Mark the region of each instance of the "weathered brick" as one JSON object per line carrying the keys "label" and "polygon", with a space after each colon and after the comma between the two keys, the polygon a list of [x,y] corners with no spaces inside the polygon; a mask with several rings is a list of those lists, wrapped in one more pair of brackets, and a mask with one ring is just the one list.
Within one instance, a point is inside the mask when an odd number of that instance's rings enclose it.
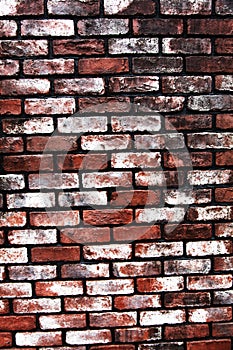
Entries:
{"label": "weathered brick", "polygon": [[165,261],[164,264],[164,268],[165,274],[170,275],[178,275],[198,273],[208,274],[210,272],[211,268],[211,263],[210,259],[191,259],[187,260],[173,260]]}
{"label": "weathered brick", "polygon": [[106,260],[104,259],[113,260],[121,260],[130,259],[132,256],[132,247],[131,245],[127,245],[125,244],[124,246],[115,244],[113,245],[108,245],[94,246],[92,245],[88,246],[84,246],[83,251],[83,257],[88,260]]}
{"label": "weathered brick", "polygon": [[115,74],[117,73],[128,72],[129,70],[128,58],[85,58],[79,60],[79,64],[78,71],[79,69],[79,74],[92,74],[96,75],[103,74]]}
{"label": "weathered brick", "polygon": [[222,15],[233,14],[233,10],[231,0],[216,0],[215,6],[215,10],[217,14]]}
{"label": "weathered brick", "polygon": [[211,41],[210,39],[190,38],[164,38],[162,41],[162,49],[163,53],[168,54],[202,54],[200,53],[206,54],[210,54],[211,52]]}
{"label": "weathered brick", "polygon": [[38,15],[43,14],[44,8],[44,4],[42,0],[40,0],[34,3],[30,3],[32,2],[27,0],[26,1],[22,0],[17,0],[13,2],[9,0],[5,0],[1,7],[0,16],[9,16],[30,15]]}
{"label": "weathered brick", "polygon": [[159,339],[161,339],[161,328],[159,327],[154,327],[144,328],[142,329],[138,327],[133,327],[135,328],[117,329],[115,331],[115,337],[116,341],[123,342],[134,342],[147,341],[151,341]]}
{"label": "weathered brick", "polygon": [[165,221],[178,222],[182,221],[184,217],[185,213],[183,208],[175,207],[177,208],[160,208],[136,209],[136,222],[139,223],[148,223]]}
{"label": "weathered brick", "polygon": [[118,39],[112,38],[114,39],[109,39],[109,53],[112,54],[127,54],[125,53],[132,54],[137,54],[144,53],[155,54],[159,52],[158,39],[156,38],[126,38]]}
{"label": "weathered brick", "polygon": [[80,257],[80,248],[78,247],[35,247],[37,248],[32,248],[31,251],[32,259],[31,257],[32,262],[40,262],[59,261],[63,261],[61,260],[68,261],[79,261]]}
{"label": "weathered brick", "polygon": [[115,280],[110,279],[106,280],[88,281],[86,283],[87,290],[87,294],[90,295],[99,295],[97,294],[103,295],[107,295],[126,294],[130,294],[134,292],[134,287],[133,280],[131,279],[119,279]]}
{"label": "weathered brick", "polygon": [[[17,300],[17,299],[13,301],[13,308],[15,313],[24,314],[31,313],[35,314],[40,313],[53,313],[60,312],[61,310],[61,303],[60,299],[56,298],[57,299],[47,298],[39,298],[37,299],[27,299]],[[30,295],[25,295],[28,296]]]}
{"label": "weathered brick", "polygon": [[18,27],[16,22],[12,20],[0,20],[0,37],[13,37],[17,35],[17,31]]}
{"label": "weathered brick", "polygon": [[[135,138],[135,145],[137,149],[163,149],[165,148],[170,150],[171,149],[175,149],[184,148],[185,144],[184,143],[184,136],[180,133],[166,133],[168,134],[142,135],[135,135],[134,140]],[[155,153],[154,151],[153,154]]]}
{"label": "weathered brick", "polygon": [[204,0],[200,1],[196,0],[188,0],[184,2],[183,0],[174,0],[170,1],[166,0],[161,0],[160,3],[161,8],[161,12],[162,14],[171,15],[190,15],[197,14],[206,15],[211,14],[211,0]]}
{"label": "weathered brick", "polygon": [[42,265],[32,266],[23,265],[19,266],[9,266],[8,268],[9,274],[9,278],[12,280],[28,280],[47,279],[51,279],[56,278],[57,274],[56,270],[56,266],[52,266]]}
{"label": "weathered brick", "polygon": [[133,0],[122,2],[119,0],[104,0],[104,11],[106,15],[134,15],[139,14],[146,15],[153,14],[155,10],[155,3],[151,0]]}
{"label": "weathered brick", "polygon": [[62,345],[62,343],[61,332],[23,332],[19,333],[16,333],[16,345],[23,346],[45,346]]}
{"label": "weathered brick", "polygon": [[215,305],[218,304],[228,304],[232,305],[233,296],[232,292],[232,288],[231,290],[223,291],[218,291],[214,292],[214,296],[213,301]]}
{"label": "weathered brick", "polygon": [[135,247],[135,256],[142,258],[154,257],[167,256],[169,255],[174,256],[181,256],[183,253],[183,244],[180,242],[173,242],[169,243],[165,242],[160,242],[156,243],[137,243]]}
{"label": "weathered brick", "polygon": [[[159,342],[161,343],[145,344],[140,344],[139,346],[139,350],[151,350],[155,349],[161,350],[159,349],[174,350],[184,350],[184,343],[182,342],[161,342],[163,343]],[[157,349],[156,348],[157,346]]]}
{"label": "weathered brick", "polygon": [[74,73],[74,60],[72,59],[68,59],[59,58],[55,59],[46,59],[28,60],[24,60],[23,65],[23,70],[25,75],[41,75],[66,74],[70,74]]}
{"label": "weathered brick", "polygon": [[6,175],[0,175],[0,189],[3,190],[16,190],[23,189],[25,186],[24,176],[23,175],[19,175],[10,174]]}
{"label": "weathered brick", "polygon": [[49,174],[30,174],[29,177],[29,188],[32,189],[62,189],[79,188],[79,181],[78,174],[76,173],[55,173],[51,174],[47,173]]}
{"label": "weathered brick", "polygon": [[103,205],[107,205],[107,196],[106,192],[100,191],[102,192],[96,192],[92,191],[94,192],[82,192],[74,193],[72,192],[60,193],[58,199],[59,204],[61,207],[80,206],[84,206]]}
{"label": "weathered brick", "polygon": [[231,271],[233,267],[233,258],[231,257],[225,257],[223,258],[215,258],[214,261],[214,270],[217,271]]}
{"label": "weathered brick", "polygon": [[73,345],[86,344],[107,343],[111,342],[112,339],[110,330],[104,329],[100,330],[94,330],[74,331],[68,331],[66,334],[66,342]]}
{"label": "weathered brick", "polygon": [[1,314],[5,314],[9,313],[9,300],[5,299],[3,300],[2,298],[0,301],[0,314],[3,315]]}
{"label": "weathered brick", "polygon": [[[0,289],[2,298],[18,298],[31,297],[32,295],[32,288],[31,284],[27,283],[1,283]],[[19,304],[22,300],[18,300]]]}
{"label": "weathered brick", "polygon": [[217,149],[222,148],[231,148],[233,143],[233,134],[229,133],[208,133],[204,132],[206,133],[198,133],[188,134],[188,146],[191,148],[198,148],[200,149],[213,148]]}
{"label": "weathered brick", "polygon": [[125,112],[129,112],[131,106],[130,105],[130,101],[129,97],[126,97],[123,96],[119,97],[110,97],[86,98],[84,97],[79,99],[79,109],[80,113],[85,113],[89,112],[93,113],[104,113],[108,112],[115,113]]}
{"label": "weathered brick", "polygon": [[201,256],[214,255],[231,254],[232,248],[231,242],[222,240],[217,241],[212,241],[208,240],[210,241],[204,241],[190,242],[186,243],[187,255],[194,256]]}
{"label": "weathered brick", "polygon": [[131,148],[132,140],[130,135],[125,134],[123,135],[94,135],[82,136],[81,139],[81,145],[82,149],[87,150],[111,150],[116,149],[118,150]]}
{"label": "weathered brick", "polygon": [[61,36],[70,36],[74,35],[74,24],[72,20],[54,19],[38,20],[32,19],[34,20],[25,20],[21,22],[21,32],[23,36],[54,36],[52,37]]}
{"label": "weathered brick", "polygon": [[210,220],[214,220],[215,221],[223,219],[228,220],[232,219],[232,207],[228,206],[211,206],[207,206],[204,208],[198,207],[194,208],[190,208],[187,215],[188,219],[194,221],[199,221],[203,220],[205,221]]}
{"label": "weathered brick", "polygon": [[144,326],[153,325],[161,325],[169,323],[170,324],[177,324],[185,322],[186,317],[185,316],[185,311],[183,310],[163,310],[161,311],[142,311],[140,314],[140,325]]}
{"label": "weathered brick", "polygon": [[85,297],[65,298],[64,301],[64,306],[66,311],[95,311],[100,311],[111,310],[112,305],[112,301],[111,297],[107,296],[103,297]]}
{"label": "weathered brick", "polygon": [[101,172],[97,173],[94,172],[90,173],[85,173],[82,175],[82,179],[83,187],[86,188],[95,188],[114,187],[119,186],[126,187],[130,187],[132,183],[132,174],[129,172]]}
{"label": "weathered brick", "polygon": [[50,82],[46,79],[22,79],[20,80],[2,80],[0,84],[0,91],[1,95],[15,96],[16,95],[31,95],[44,94],[48,94],[50,90]]}
{"label": "weathered brick", "polygon": [[233,76],[231,75],[217,75],[215,78],[215,88],[218,90],[229,91],[227,90],[233,91]]}
{"label": "weathered brick", "polygon": [[146,97],[136,97],[134,101],[138,106],[139,111],[142,112],[148,111],[148,109],[153,110],[157,112],[173,112],[180,111],[182,110],[184,106],[184,102],[185,98],[181,96],[162,96],[154,97],[148,96]]}
{"label": "weathered brick", "polygon": [[81,154],[75,155],[71,154],[63,155],[58,155],[57,159],[58,167],[59,169],[66,170],[74,170],[85,169],[89,170],[90,169],[94,170],[105,169],[107,166],[107,154],[88,153],[86,154]]}
{"label": "weathered brick", "polygon": [[[215,49],[217,53],[222,54],[230,54],[232,53],[233,39],[231,38],[220,38],[215,40]],[[232,68],[230,66],[230,72],[232,72]]]}
{"label": "weathered brick", "polygon": [[109,277],[109,266],[110,265],[101,263],[97,264],[84,264],[86,263],[80,264],[66,264],[62,266],[61,270],[61,274],[63,278],[94,278],[105,277]]}
{"label": "weathered brick", "polygon": [[114,276],[119,277],[127,277],[146,276],[157,275],[161,273],[161,263],[158,261],[151,261],[146,262],[131,262],[113,263],[113,272]]}
{"label": "weathered brick", "polygon": [[111,160],[111,166],[114,168],[155,168],[160,166],[161,158],[160,153],[158,152],[153,152],[147,153],[149,152],[131,153],[112,153]]}
{"label": "weathered brick", "polygon": [[14,60],[6,59],[8,60],[0,60],[0,76],[14,76],[18,74],[19,72],[19,62]]}
{"label": "weathered brick", "polygon": [[112,117],[111,122],[113,131],[115,132],[124,131],[122,132],[129,131],[143,131],[154,132],[160,130],[161,126],[161,119],[159,115],[158,114],[153,116],[150,116],[144,115],[143,118],[140,116],[117,116]]}
{"label": "weathered brick", "polygon": [[183,67],[183,61],[181,57],[142,57],[138,58],[133,58],[133,73],[178,73],[182,71]]}
{"label": "weathered brick", "polygon": [[154,308],[161,307],[161,299],[160,295],[135,295],[131,296],[119,296],[115,297],[114,302],[115,309],[116,308],[120,310],[129,309],[137,310],[140,309],[144,309],[149,308],[147,307]]}
{"label": "weathered brick", "polygon": [[[139,171],[141,172],[136,173],[135,177],[137,186],[177,186],[178,183],[182,184],[182,180],[181,178],[182,174],[180,170],[179,174],[179,179],[176,171],[163,171],[165,172],[157,171],[150,171],[152,172],[146,171]],[[164,216],[169,213],[169,210],[167,211],[168,208],[160,208],[163,213]]]}
{"label": "weathered brick", "polygon": [[192,92],[200,93],[204,93],[211,92],[212,88],[212,78],[209,76],[185,76],[183,77],[163,77],[162,80],[162,91],[165,93],[194,93]]}
{"label": "weathered brick", "polygon": [[36,328],[36,320],[35,316],[1,316],[0,321],[1,332],[6,330],[8,331],[15,330],[31,330]]}
{"label": "weathered brick", "polygon": [[233,235],[233,224],[231,223],[219,223],[221,224],[216,224],[215,227],[216,231],[215,233],[217,237],[232,237]]}
{"label": "weathered brick", "polygon": [[[213,154],[210,152],[195,152],[189,153],[185,152],[173,153],[169,153],[167,152],[163,154],[164,162],[164,166],[171,169],[179,168],[184,167],[199,167],[197,168],[211,166],[212,164],[213,158]],[[193,194],[192,198],[196,197],[194,193]]]}
{"label": "weathered brick", "polygon": [[47,99],[26,99],[25,102],[25,110],[26,114],[32,115],[41,114],[53,115],[56,114],[72,114],[75,110],[75,100],[72,98],[49,98]]}
{"label": "weathered brick", "polygon": [[220,307],[216,308],[214,307],[210,307],[212,308],[198,309],[190,309],[188,313],[189,313],[189,319],[188,317],[189,322],[204,322],[216,322],[220,321],[231,320],[232,314],[232,312],[231,307]]}
{"label": "weathered brick", "polygon": [[53,119],[50,117],[43,117],[39,118],[31,118],[8,119],[3,120],[3,131],[8,134],[16,134],[20,133],[29,134],[46,133],[45,134],[53,132],[54,128],[53,123]]}
{"label": "weathered brick", "polygon": [[187,72],[197,72],[199,75],[201,72],[210,73],[232,73],[233,71],[233,64],[231,58],[224,56],[207,57],[199,56],[194,56],[192,57],[186,57],[186,68]]}
{"label": "weathered brick", "polygon": [[70,314],[72,315],[66,314],[58,314],[60,315],[56,315],[40,316],[39,321],[41,330],[52,329],[57,329],[76,328],[84,328],[86,325],[86,315],[84,314]]}
{"label": "weathered brick", "polygon": [[222,171],[216,170],[193,170],[195,171],[190,171],[188,174],[188,179],[191,185],[195,185],[216,184],[221,184],[230,183],[232,180],[232,175],[230,170],[220,170]]}
{"label": "weathered brick", "polygon": [[97,327],[97,326],[101,328],[110,327],[116,327],[124,325],[125,326],[132,326],[136,325],[137,321],[137,313],[135,312],[106,312],[104,313],[99,313],[101,314],[95,313],[91,313],[89,317],[90,317],[90,326],[93,327]]}
{"label": "weathered brick", "polygon": [[85,117],[87,118],[78,117],[58,118],[58,131],[62,133],[66,133],[70,134],[75,133],[98,132],[102,132],[107,131],[107,118],[103,116],[96,117],[92,116]]}
{"label": "weathered brick", "polygon": [[76,295],[83,294],[83,288],[82,281],[76,281],[66,280],[64,281],[60,281],[36,282],[36,288],[35,288],[37,297],[38,296],[50,296],[52,297],[57,296],[72,295]]}
{"label": "weathered brick", "polygon": [[207,276],[197,276],[193,277],[188,276],[187,279],[187,288],[190,290],[214,289],[218,288],[223,289],[231,288],[232,282],[232,276],[230,275],[222,275],[224,276],[218,275],[209,275]]}
{"label": "weathered brick", "polygon": [[183,30],[183,21],[179,19],[161,19],[155,18],[157,19],[134,19],[133,22],[133,26],[134,34],[137,35],[156,35],[167,35],[182,34]]}
{"label": "weathered brick", "polygon": [[65,1],[65,2],[61,0],[49,0],[47,5],[49,14],[56,15],[62,15],[83,16],[91,16],[98,15],[99,13],[100,0],[90,0],[84,1],[80,0],[73,2],[75,1],[69,0]]}
{"label": "weathered brick", "polygon": [[129,30],[129,23],[128,19],[114,19],[104,18],[100,18],[98,19],[94,19],[82,20],[78,21],[78,31],[79,35],[88,36],[96,35],[100,36],[105,35],[119,35],[126,34]]}
{"label": "weathered brick", "polygon": [[26,223],[26,213],[24,212],[0,212],[0,226],[5,227],[23,227]]}
{"label": "weathered brick", "polygon": [[210,305],[211,299],[210,293],[206,292],[200,292],[186,293],[188,292],[182,293],[183,292],[176,293],[172,292],[174,293],[166,293],[164,303],[165,301],[165,306],[168,308],[188,306],[192,307],[195,306],[206,306]]}
{"label": "weathered brick", "polygon": [[23,208],[27,207],[36,208],[47,208],[55,206],[55,195],[52,193],[22,193],[18,194],[7,194],[7,205],[9,209],[16,208]]}
{"label": "weathered brick", "polygon": [[111,198],[111,202],[110,202],[112,206],[123,206],[125,207],[129,205],[132,206],[147,205],[158,204],[160,200],[160,194],[158,191],[154,191],[148,190],[150,191],[137,190],[133,190],[135,191],[125,191],[113,192]]}
{"label": "weathered brick", "polygon": [[91,39],[69,39],[65,40],[55,40],[53,41],[53,45],[54,55],[84,55],[88,56],[98,54],[104,54],[104,42],[103,40]]}
{"label": "weathered brick", "polygon": [[136,77],[114,77],[110,78],[109,83],[109,88],[111,92],[139,92],[158,91],[159,89],[159,78],[154,76],[138,76]]}
{"label": "weathered brick", "polygon": [[3,138],[0,138],[0,153],[16,153],[23,152],[24,148],[23,139],[20,137],[7,137]]}
{"label": "weathered brick", "polygon": [[48,54],[48,41],[46,40],[11,40],[13,41],[5,40],[1,40],[0,43],[1,52],[0,53],[0,57],[9,57],[11,58],[13,56],[17,58],[26,56],[27,57],[40,56],[44,56]]}
{"label": "weathered brick", "polygon": [[231,343],[230,339],[222,339],[220,340],[213,340],[197,341],[191,342],[193,343],[188,342],[187,345],[187,350],[217,350],[219,347],[220,345],[221,349],[222,350],[230,350],[231,348]]}
{"label": "weathered brick", "polygon": [[61,79],[55,80],[54,85],[55,93],[65,95],[63,94],[76,95],[100,95],[104,94],[105,90],[104,85],[104,80],[101,78],[80,78],[76,79]]}
{"label": "weathered brick", "polygon": [[21,114],[21,100],[17,99],[9,99],[7,100],[0,100],[0,115],[17,115]]}
{"label": "weathered brick", "polygon": [[137,283],[137,289],[138,291],[143,293],[148,292],[158,292],[175,291],[182,290],[184,287],[184,282],[183,277],[158,277],[156,278],[138,278]]}
{"label": "weathered brick", "polygon": [[189,97],[188,101],[188,105],[189,109],[194,110],[202,111],[219,110],[228,110],[232,109],[233,101],[233,96],[229,95],[212,95],[208,96],[202,95],[203,96],[199,96]]}
{"label": "weathered brick", "polygon": [[193,115],[187,114],[189,115],[168,116],[165,117],[165,125],[167,130],[174,130],[174,128],[177,130],[196,130],[207,129],[212,127],[212,117],[209,115],[202,114],[202,115],[197,114]]}

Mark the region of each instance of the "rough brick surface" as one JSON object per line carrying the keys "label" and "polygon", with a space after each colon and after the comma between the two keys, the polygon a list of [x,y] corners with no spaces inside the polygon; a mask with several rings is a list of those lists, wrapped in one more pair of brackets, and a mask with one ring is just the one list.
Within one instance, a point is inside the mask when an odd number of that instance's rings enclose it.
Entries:
{"label": "rough brick surface", "polygon": [[233,260],[233,60],[233,0],[2,0],[0,7],[0,284],[0,349],[10,350],[231,350],[233,329],[232,309],[233,299],[232,282]]}

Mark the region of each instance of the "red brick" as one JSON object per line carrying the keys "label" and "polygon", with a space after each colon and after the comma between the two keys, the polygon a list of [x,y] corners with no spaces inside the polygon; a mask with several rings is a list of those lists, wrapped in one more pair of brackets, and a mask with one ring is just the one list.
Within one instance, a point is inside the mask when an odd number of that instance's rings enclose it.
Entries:
{"label": "red brick", "polygon": [[232,237],[233,235],[233,227],[232,223],[222,223],[218,224],[215,224],[215,233],[217,237]]}
{"label": "red brick", "polygon": [[169,240],[174,240],[178,241],[183,240],[206,239],[212,237],[212,226],[209,224],[180,224],[179,226],[171,225],[167,225],[165,226],[164,235],[165,239],[171,241]]}
{"label": "red brick", "polygon": [[4,138],[0,138],[0,153],[16,153],[23,152],[24,148],[23,139],[20,137],[8,137]]}
{"label": "red brick", "polygon": [[40,316],[39,321],[41,330],[51,329],[55,329],[78,328],[84,328],[86,325],[86,315],[84,314],[70,314],[72,315],[66,314],[58,314],[60,315],[56,315]]}
{"label": "red brick", "polygon": [[231,188],[216,188],[215,191],[215,198],[217,202],[232,202],[233,200],[233,187],[229,187]]}
{"label": "red brick", "polygon": [[9,331],[14,330],[12,331],[19,330],[31,330],[36,328],[36,320],[35,316],[1,316],[0,319],[0,325],[1,331]]}
{"label": "red brick", "polygon": [[161,297],[158,295],[135,295],[131,296],[116,296],[114,300],[114,307],[120,310],[128,310],[126,309],[135,310],[141,309],[154,308],[161,307]]}
{"label": "red brick", "polygon": [[204,292],[195,292],[189,293],[185,292],[187,293],[166,293],[165,295],[164,304],[165,302],[165,307],[169,308],[175,307],[175,308],[179,307],[188,306],[206,306],[210,305],[211,299],[210,293]]}
{"label": "red brick", "polygon": [[151,110],[161,112],[175,112],[180,111],[183,109],[184,105],[184,97],[178,96],[162,96],[154,97],[148,96],[146,97],[136,97],[134,101],[139,104],[139,111],[143,112],[144,111]]}
{"label": "red brick", "polygon": [[225,257],[221,258],[217,257],[215,258],[214,259],[214,270],[217,271],[231,271],[233,267],[233,257]]}
{"label": "red brick", "polygon": [[90,319],[90,326],[93,327],[98,327],[102,328],[107,327],[130,326],[132,326],[136,325],[137,321],[137,316],[136,312],[126,312],[122,313],[118,312],[107,312],[103,313],[91,313],[89,317]]}
{"label": "red brick", "polygon": [[222,54],[230,54],[232,53],[233,43],[233,39],[231,38],[220,38],[215,40],[215,49],[217,53]]}
{"label": "red brick", "polygon": [[60,227],[65,226],[74,226],[79,224],[79,211],[69,211],[61,212],[63,211],[56,212],[52,212],[48,211],[50,212],[31,212],[30,215],[30,221],[31,225],[36,226],[56,226]]}
{"label": "red brick", "polygon": [[144,239],[152,240],[153,239],[157,239],[161,237],[160,228],[160,227],[155,225],[153,226],[135,226],[119,227],[113,228],[113,233],[115,242],[116,241],[132,241]]}
{"label": "red brick", "polygon": [[210,73],[232,73],[233,71],[233,63],[230,57],[223,56],[207,57],[200,56],[197,56],[193,57],[187,57],[186,60],[186,68],[187,72],[196,72],[200,74],[201,72]]}
{"label": "red brick", "polygon": [[218,275],[210,275],[206,276],[191,276],[193,277],[188,276],[187,279],[187,288],[190,290],[214,289],[218,288],[222,289],[226,289],[231,287],[232,283],[232,276],[230,275],[222,275],[224,276]]}
{"label": "red brick", "polygon": [[[158,77],[150,76],[138,76],[134,77],[116,77],[110,78],[109,85],[110,91],[113,92],[139,92],[158,91],[159,89],[159,82]],[[121,45],[119,43],[120,47],[121,49]]]}
{"label": "red brick", "polygon": [[67,154],[64,159],[64,155],[59,155],[57,156],[58,160],[58,167],[63,170],[73,170],[86,169],[90,169],[97,170],[106,168],[108,160],[107,159],[107,154],[103,154],[92,153],[88,154]]}
{"label": "red brick", "polygon": [[159,191],[150,191],[152,190],[146,191],[140,190],[137,190],[133,191],[125,191],[113,192],[111,195],[111,205],[114,206],[118,206],[125,207],[129,205],[132,206],[145,205],[149,205],[158,204],[160,201],[160,195]]}
{"label": "red brick", "polygon": [[128,60],[124,58],[94,58],[92,59],[80,59],[79,62],[79,73],[82,74],[113,74],[123,72],[128,72],[129,70]]}
{"label": "red brick", "polygon": [[54,261],[79,261],[80,257],[80,248],[78,247],[40,247],[36,248],[32,248],[31,252],[32,256],[32,261],[35,262],[40,262],[47,261],[45,262]]}
{"label": "red brick", "polygon": [[183,153],[179,152],[181,153],[172,153],[174,154],[169,153],[165,153],[163,154],[164,158],[164,166],[169,168],[173,168],[189,166],[198,167],[204,167],[211,166],[212,164],[212,160],[213,156],[211,152],[201,152]]}
{"label": "red brick", "polygon": [[191,34],[199,34],[216,35],[232,35],[233,33],[233,28],[232,30],[233,25],[233,21],[230,19],[190,19],[188,22],[188,33]]}
{"label": "red brick", "polygon": [[22,79],[18,80],[2,80],[0,83],[0,92],[2,96],[9,95],[7,96],[27,95],[48,94],[50,90],[50,82],[46,79]]}
{"label": "red brick", "polygon": [[200,338],[204,338],[209,336],[209,326],[204,324],[197,324],[193,325],[179,325],[179,327],[175,326],[166,326],[165,329],[165,339],[169,340],[180,339]]}
{"label": "red brick", "polygon": [[110,209],[108,210],[84,210],[83,215],[83,219],[85,224],[94,225],[102,225],[111,224],[115,225],[124,224],[128,224],[132,222],[133,218],[132,214],[133,214],[131,209],[118,210]]}
{"label": "red brick", "polygon": [[2,282],[0,286],[0,291],[2,299],[3,298],[20,298],[31,297],[32,295],[32,288],[31,284],[27,283],[4,283]]}
{"label": "red brick", "polygon": [[137,287],[138,291],[143,293],[148,292],[155,292],[176,291],[181,290],[184,288],[184,284],[183,277],[158,277],[156,278],[138,278],[137,283]]}
{"label": "red brick", "polygon": [[135,350],[135,345],[130,345],[132,344],[126,345],[127,344],[123,344],[119,345],[109,345],[95,346],[91,346],[90,349],[93,350]]}
{"label": "red brick", "polygon": [[110,229],[106,227],[107,228],[101,227],[103,228],[94,227],[96,228],[69,228],[63,229],[59,232],[61,232],[61,243],[69,244],[76,243],[80,243],[84,244],[89,243],[101,243],[105,242],[105,243],[110,241]]}
{"label": "red brick", "polygon": [[0,226],[7,227],[23,227],[26,223],[26,213],[24,212],[0,212]]}
{"label": "red brick", "polygon": [[9,300],[6,299],[4,300],[1,299],[0,302],[0,315],[9,313]]}
{"label": "red brick", "polygon": [[6,59],[8,60],[0,60],[0,75],[3,76],[14,76],[18,74],[19,70],[19,62],[14,60]]}
{"label": "red brick", "polygon": [[209,115],[198,115],[194,114],[196,115],[190,115],[166,116],[165,119],[165,125],[167,130],[174,130],[174,128],[177,130],[196,130],[207,129],[212,127],[212,117]]}
{"label": "red brick", "polygon": [[114,276],[119,277],[127,277],[146,276],[159,275],[161,272],[161,263],[158,261],[149,261],[145,262],[129,262],[113,263],[113,272]]}
{"label": "red brick", "polygon": [[135,328],[117,329],[115,331],[115,337],[116,341],[123,342],[132,342],[151,341],[161,339],[161,328],[159,327],[155,327],[145,328],[133,327]]}
{"label": "red brick", "polygon": [[0,15],[3,16],[8,16],[29,15],[38,15],[43,14],[44,8],[44,4],[42,0],[38,0],[38,1],[33,3],[32,4],[30,0],[23,1],[25,0],[18,0],[13,3],[9,0],[7,0],[1,8]]}
{"label": "red brick", "polygon": [[228,166],[233,165],[233,151],[231,150],[232,151],[228,151],[218,152],[216,154],[216,165],[221,166]]}
{"label": "red brick", "polygon": [[218,114],[216,117],[216,127],[222,129],[232,129],[233,127],[233,114]]}
{"label": "red brick", "polygon": [[27,57],[40,56],[44,56],[48,54],[48,44],[47,40],[11,40],[13,41],[6,40],[2,40],[0,43],[1,50],[0,57],[7,57],[12,58],[12,56],[17,58],[26,56]]}
{"label": "red brick", "polygon": [[228,90],[232,91],[233,89],[233,80],[231,75],[217,75],[215,78],[215,87],[217,90],[224,91],[228,91]]}
{"label": "red brick", "polygon": [[42,136],[33,136],[31,137],[27,137],[26,142],[27,140],[27,150],[31,152],[43,152],[44,150],[48,151],[52,150],[53,151],[62,151],[65,149],[71,151],[73,151],[77,149],[77,137],[73,136]]}
{"label": "red brick", "polygon": [[24,155],[20,156],[12,156],[4,157],[3,164],[4,168],[6,171],[15,172],[24,171],[29,172],[43,170],[53,170],[53,159],[51,155],[42,155],[44,156],[36,155]]}
{"label": "red brick", "polygon": [[124,3],[118,2],[116,3],[114,0],[104,1],[104,11],[106,15],[121,15],[119,16],[126,15],[137,15],[135,14],[142,15],[146,15],[153,14],[155,11],[155,3],[151,0],[136,0],[130,1],[130,3],[126,7]]}
{"label": "red brick", "polygon": [[54,40],[53,42],[53,46],[54,54],[57,55],[83,55],[88,56],[98,54],[104,54],[104,42],[103,40],[91,39],[68,39],[66,40]]}
{"label": "red brick", "polygon": [[188,342],[187,345],[187,350],[217,350],[221,348],[221,350],[231,350],[231,340],[229,339],[221,339],[219,340],[210,340],[191,342],[193,343]]}
{"label": "red brick", "polygon": [[20,333],[16,333],[16,345],[23,346],[45,346],[62,345],[62,341],[61,332],[24,332]]}
{"label": "red brick", "polygon": [[134,34],[137,35],[154,35],[156,32],[156,35],[167,35],[182,34],[183,30],[183,21],[179,19],[161,19],[155,18],[157,19],[134,19],[133,22],[133,26]]}
{"label": "red brick", "polygon": [[212,332],[214,337],[230,337],[232,334],[233,328],[233,324],[232,322],[230,323],[213,323],[212,328]]}
{"label": "red brick", "polygon": [[0,37],[12,37],[16,36],[17,32],[17,23],[15,21],[11,20],[0,20]]}
{"label": "red brick", "polygon": [[127,97],[121,96],[123,97],[106,97],[84,98],[79,98],[79,109],[81,113],[92,112],[99,113],[114,112],[112,113],[126,112],[130,110],[130,99]]}
{"label": "red brick", "polygon": [[0,100],[0,115],[8,115],[12,114],[13,115],[20,115],[21,113],[21,100],[17,99],[10,99],[6,100]]}
{"label": "red brick", "polygon": [[11,347],[12,345],[12,333],[5,332],[1,332],[0,335],[0,346],[1,348],[6,347]]}
{"label": "red brick", "polygon": [[163,93],[191,93],[195,92],[200,93],[211,92],[212,88],[212,78],[208,76],[193,76],[175,77],[171,77],[167,76],[169,77],[162,77],[162,89]]}
{"label": "red brick", "polygon": [[68,59],[59,58],[55,59],[45,59],[29,60],[25,60],[23,63],[23,70],[25,75],[43,75],[64,74],[70,74],[74,73],[74,60],[72,59]]}

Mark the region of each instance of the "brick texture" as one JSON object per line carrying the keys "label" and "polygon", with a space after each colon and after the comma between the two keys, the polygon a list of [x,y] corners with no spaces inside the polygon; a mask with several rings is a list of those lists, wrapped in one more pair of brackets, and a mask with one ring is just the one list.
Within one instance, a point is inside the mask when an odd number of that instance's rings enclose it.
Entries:
{"label": "brick texture", "polygon": [[231,350],[233,346],[232,292],[233,245],[233,0],[1,0],[0,8],[0,350]]}

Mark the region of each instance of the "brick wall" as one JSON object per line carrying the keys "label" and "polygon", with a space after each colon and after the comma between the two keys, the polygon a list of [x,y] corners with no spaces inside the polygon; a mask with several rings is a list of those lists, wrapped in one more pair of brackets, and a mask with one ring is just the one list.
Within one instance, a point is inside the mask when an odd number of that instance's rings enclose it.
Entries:
{"label": "brick wall", "polygon": [[[1,120],[0,155],[1,159],[0,188],[0,349],[53,350],[230,350],[233,332],[232,307],[233,300],[232,279],[233,260],[232,249],[233,224],[232,186],[233,144],[233,58],[233,0],[3,0],[0,6],[0,108]],[[179,191],[184,185],[189,188],[188,192]]]}

